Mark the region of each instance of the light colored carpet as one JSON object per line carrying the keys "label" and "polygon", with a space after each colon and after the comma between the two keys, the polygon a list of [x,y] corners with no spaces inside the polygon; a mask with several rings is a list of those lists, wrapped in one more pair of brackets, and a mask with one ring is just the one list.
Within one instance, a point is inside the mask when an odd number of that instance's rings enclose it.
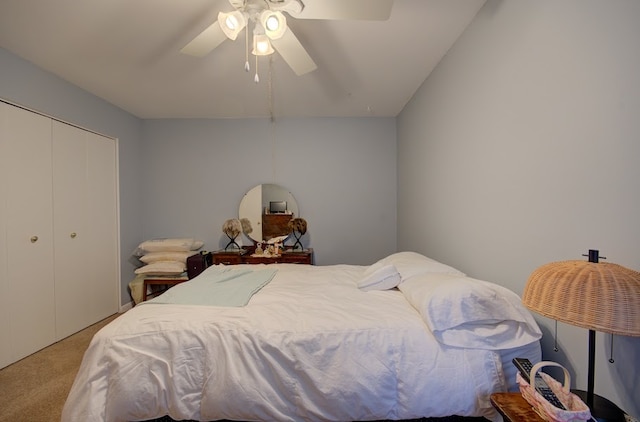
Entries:
{"label": "light colored carpet", "polygon": [[[78,370],[83,356],[94,334],[101,328],[119,316],[116,314],[32,355],[25,358],[5,368],[0,370],[0,422],[51,422],[60,421],[62,409]],[[427,418],[414,420],[408,422],[489,422],[483,418],[472,418],[450,417],[448,418]],[[175,422],[171,418],[166,417],[155,420],[155,422]]]}
{"label": "light colored carpet", "polygon": [[118,316],[116,314],[15,363],[0,370],[0,422],[45,422],[60,421],[62,408],[77,372],[83,356],[93,336],[98,330]]}

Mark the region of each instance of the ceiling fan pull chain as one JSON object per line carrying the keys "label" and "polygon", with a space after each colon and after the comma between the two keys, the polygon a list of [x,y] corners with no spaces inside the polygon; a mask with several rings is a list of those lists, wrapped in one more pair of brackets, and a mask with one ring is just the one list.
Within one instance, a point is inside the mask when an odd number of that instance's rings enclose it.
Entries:
{"label": "ceiling fan pull chain", "polygon": [[258,66],[258,57],[256,54],[255,58],[256,62],[255,65],[256,73],[255,71],[254,81],[256,84],[259,83]]}
{"label": "ceiling fan pull chain", "polygon": [[248,57],[249,59],[249,51],[248,53],[249,45],[249,40],[248,25],[246,25],[245,28],[245,72],[249,72],[250,68],[249,62]]}
{"label": "ceiling fan pull chain", "polygon": [[268,82],[268,101],[269,113],[272,124],[275,122],[273,102],[273,55],[269,56],[268,79],[267,84]]}

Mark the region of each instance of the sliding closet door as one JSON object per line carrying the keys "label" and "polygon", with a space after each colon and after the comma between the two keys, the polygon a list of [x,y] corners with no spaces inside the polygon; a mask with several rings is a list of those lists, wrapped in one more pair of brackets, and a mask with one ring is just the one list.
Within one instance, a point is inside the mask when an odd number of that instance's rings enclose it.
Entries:
{"label": "sliding closet door", "polygon": [[119,283],[119,253],[117,189],[117,145],[115,140],[92,133],[25,109],[0,101],[0,368],[29,355],[118,311]]}
{"label": "sliding closet door", "polygon": [[12,362],[11,342],[8,307],[10,302],[7,292],[8,292],[7,264],[7,244],[6,239],[7,223],[6,219],[7,211],[7,185],[8,175],[5,171],[6,167],[6,158],[8,154],[7,117],[6,104],[0,101],[0,368],[3,368]]}
{"label": "sliding closet door", "polygon": [[81,329],[84,322],[75,316],[87,306],[83,296],[87,289],[85,275],[85,266],[84,251],[89,247],[87,230],[88,222],[86,195],[87,188],[86,143],[83,131],[69,125],[53,121],[53,176],[54,232],[55,240],[54,247],[56,251],[55,270],[56,336],[59,340]]}
{"label": "sliding closet door", "polygon": [[3,110],[2,140],[2,176],[4,208],[4,243],[2,248],[5,279],[2,288],[3,303],[9,323],[5,329],[9,334],[11,361],[15,361],[55,342],[55,323],[53,269],[53,243],[51,157],[51,119],[1,102]]}
{"label": "sliding closet door", "polygon": [[88,280],[92,294],[88,298],[88,309],[87,314],[90,320],[96,322],[117,312],[119,307],[119,253],[118,206],[117,145],[115,140],[92,133],[88,133],[87,165],[88,169],[88,214],[90,218],[89,228],[91,245],[86,252]]}
{"label": "sliding closet door", "polygon": [[55,246],[55,277],[56,337],[61,339],[117,312],[117,255],[116,172],[115,141],[60,122],[53,122],[53,190]]}

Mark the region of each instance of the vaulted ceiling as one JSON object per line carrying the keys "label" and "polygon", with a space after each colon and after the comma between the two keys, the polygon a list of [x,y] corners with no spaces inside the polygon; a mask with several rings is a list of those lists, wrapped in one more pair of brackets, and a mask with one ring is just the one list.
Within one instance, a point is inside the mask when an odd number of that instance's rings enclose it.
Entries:
{"label": "vaulted ceiling", "polygon": [[[219,12],[233,10],[228,0],[1,0],[0,5],[0,47],[141,118],[220,118],[306,116],[396,116],[472,20],[486,0],[395,0],[387,21],[307,20],[288,18],[287,23],[317,65],[317,70],[298,77],[277,53],[258,59],[259,83],[254,83],[255,59],[251,56],[251,72],[245,73],[245,38],[242,32],[235,41],[228,40],[203,58],[181,54],[180,49],[216,20]],[[310,3],[324,0],[301,0]]]}

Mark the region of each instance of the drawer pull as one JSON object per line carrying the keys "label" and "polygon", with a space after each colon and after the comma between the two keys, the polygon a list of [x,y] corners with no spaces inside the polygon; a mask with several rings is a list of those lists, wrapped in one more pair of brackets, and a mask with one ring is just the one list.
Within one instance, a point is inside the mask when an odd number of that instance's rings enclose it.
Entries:
{"label": "drawer pull", "polygon": [[32,236],[30,239],[31,243],[34,243],[38,241],[38,236]]}
{"label": "drawer pull", "polygon": [[72,232],[70,235],[71,238],[74,239],[77,237],[77,233],[76,232]]}

